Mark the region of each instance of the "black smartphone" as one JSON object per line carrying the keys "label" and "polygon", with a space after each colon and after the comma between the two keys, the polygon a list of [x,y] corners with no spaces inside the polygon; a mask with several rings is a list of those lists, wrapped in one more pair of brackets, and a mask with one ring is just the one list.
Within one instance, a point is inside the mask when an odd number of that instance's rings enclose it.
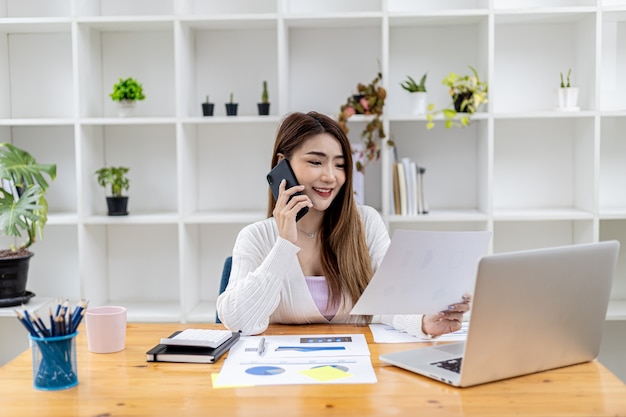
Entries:
{"label": "black smartphone", "polygon": [[[267,181],[273,194],[275,200],[277,200],[279,192],[279,187],[282,180],[286,180],[286,189],[288,189],[299,184],[295,175],[287,159],[282,159],[267,175]],[[308,211],[309,207],[305,207],[297,213],[296,221],[300,220]],[[293,195],[302,195],[302,192],[298,192]]]}

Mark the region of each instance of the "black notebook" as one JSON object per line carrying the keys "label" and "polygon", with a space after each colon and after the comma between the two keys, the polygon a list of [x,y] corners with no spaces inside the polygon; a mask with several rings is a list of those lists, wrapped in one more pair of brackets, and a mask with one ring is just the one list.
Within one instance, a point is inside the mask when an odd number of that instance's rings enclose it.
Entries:
{"label": "black notebook", "polygon": [[[147,353],[147,362],[173,362],[196,363],[214,363],[238,341],[240,336],[240,332],[233,332],[231,337],[219,346],[214,348],[191,346],[183,346],[159,344],[151,349]],[[178,331],[169,336],[170,339],[182,331]]]}

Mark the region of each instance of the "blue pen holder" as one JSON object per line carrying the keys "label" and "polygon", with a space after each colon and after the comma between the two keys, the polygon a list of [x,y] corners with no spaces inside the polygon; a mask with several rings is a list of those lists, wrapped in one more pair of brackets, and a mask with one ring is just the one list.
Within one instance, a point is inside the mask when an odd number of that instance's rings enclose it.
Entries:
{"label": "blue pen holder", "polygon": [[70,388],[76,386],[78,382],[76,352],[76,337],[78,331],[68,335],[55,337],[49,337],[43,338],[30,336],[32,343],[32,364],[34,387],[40,390],[60,390]]}

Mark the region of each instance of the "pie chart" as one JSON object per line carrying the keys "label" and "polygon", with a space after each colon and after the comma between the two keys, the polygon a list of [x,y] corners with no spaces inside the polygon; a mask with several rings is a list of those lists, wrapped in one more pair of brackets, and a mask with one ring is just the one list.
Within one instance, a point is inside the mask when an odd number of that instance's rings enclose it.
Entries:
{"label": "pie chart", "polygon": [[253,375],[265,376],[276,375],[284,373],[285,369],[279,367],[271,366],[255,366],[257,367],[252,367],[245,370],[246,373]]}

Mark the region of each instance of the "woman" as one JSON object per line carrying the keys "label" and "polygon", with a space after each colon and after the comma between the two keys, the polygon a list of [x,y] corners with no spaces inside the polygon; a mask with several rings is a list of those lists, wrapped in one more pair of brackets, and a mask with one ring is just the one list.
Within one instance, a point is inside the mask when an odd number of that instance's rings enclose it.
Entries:
{"label": "woman", "polygon": [[[364,290],[387,250],[390,240],[386,227],[377,211],[368,206],[357,206],[353,194],[352,174],[353,170],[352,154],[349,140],[338,123],[327,116],[315,112],[290,114],[282,122],[277,134],[271,164],[273,168],[282,158],[289,161],[300,185],[286,189],[285,180],[281,182],[277,201],[269,191],[268,218],[245,227],[238,235],[233,251],[233,262],[228,288],[217,298],[217,309],[221,322],[232,331],[240,331],[245,335],[263,333],[270,323],[298,324],[313,323],[369,323],[373,318],[368,316],[350,316],[350,311]],[[469,296],[463,302],[452,305],[447,311],[432,315],[400,315],[376,317],[376,319],[414,335],[429,337],[460,330],[463,313],[469,310]],[[296,223],[296,214],[306,206],[310,210]]]}

